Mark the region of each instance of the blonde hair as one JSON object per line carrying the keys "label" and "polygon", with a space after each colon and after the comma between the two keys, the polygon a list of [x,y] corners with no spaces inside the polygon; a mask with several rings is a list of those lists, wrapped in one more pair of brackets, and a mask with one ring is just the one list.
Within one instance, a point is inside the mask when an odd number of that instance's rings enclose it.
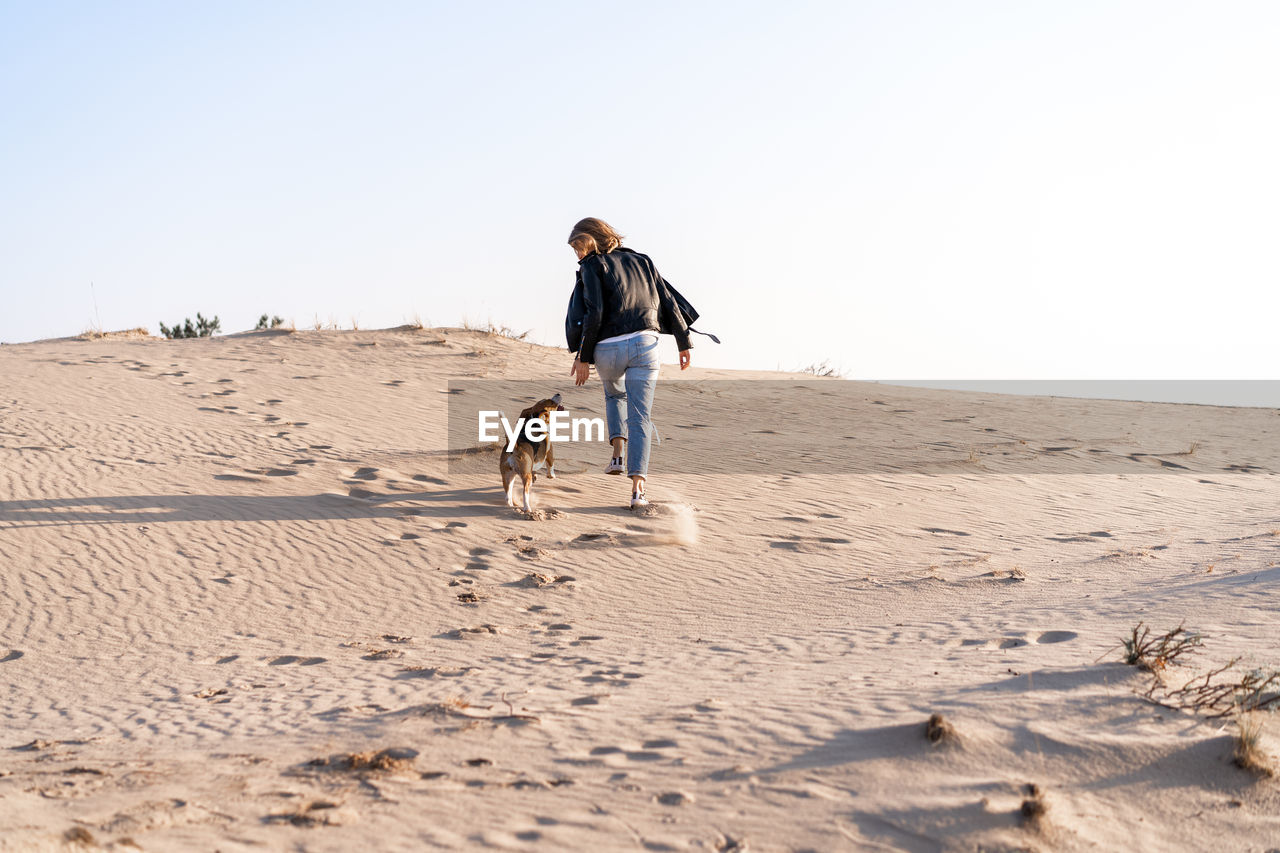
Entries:
{"label": "blonde hair", "polygon": [[621,245],[622,235],[601,219],[589,217],[581,220],[573,226],[568,242],[570,246],[587,254],[597,253],[606,254],[613,251]]}

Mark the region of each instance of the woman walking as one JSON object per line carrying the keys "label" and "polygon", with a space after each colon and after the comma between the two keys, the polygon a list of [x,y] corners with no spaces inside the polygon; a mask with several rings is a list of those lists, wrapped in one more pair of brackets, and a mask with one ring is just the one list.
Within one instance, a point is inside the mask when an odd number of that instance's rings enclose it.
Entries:
{"label": "woman walking", "polygon": [[625,470],[632,481],[631,508],[648,505],[645,492],[652,426],[650,416],[659,369],[658,338],[660,330],[669,330],[678,340],[681,371],[689,367],[691,346],[687,325],[665,282],[649,257],[621,246],[621,235],[599,218],[584,218],[573,227],[568,242],[579,258],[582,304],[581,332],[571,372],[579,386],[587,381],[593,362],[605,388],[606,416],[613,453],[604,473],[621,474]]}

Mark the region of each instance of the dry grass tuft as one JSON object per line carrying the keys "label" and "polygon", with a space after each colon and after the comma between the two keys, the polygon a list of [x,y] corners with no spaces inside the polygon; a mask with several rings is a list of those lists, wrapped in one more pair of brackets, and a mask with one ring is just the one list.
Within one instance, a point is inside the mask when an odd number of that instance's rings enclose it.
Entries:
{"label": "dry grass tuft", "polygon": [[137,328],[125,330],[106,332],[96,329],[89,329],[78,336],[78,340],[124,339],[128,339],[147,338],[151,337],[148,329],[144,327],[137,327]]}
{"label": "dry grass tuft", "polygon": [[67,830],[63,836],[64,840],[70,844],[89,846],[97,846],[97,842],[93,835],[87,829],[78,826]]}
{"label": "dry grass tuft", "polygon": [[307,763],[315,767],[326,767],[330,769],[360,772],[376,771],[385,772],[411,771],[418,752],[409,748],[400,747],[359,753],[353,753],[325,758],[316,758]]}
{"label": "dry grass tuft", "polygon": [[925,737],[936,746],[958,745],[960,741],[959,734],[951,723],[940,713],[933,713],[927,721],[925,729]]}
{"label": "dry grass tuft", "polygon": [[1049,828],[1049,807],[1044,798],[1044,791],[1034,783],[1030,783],[1026,787],[1027,796],[1021,804],[1019,811],[1022,826],[1034,832],[1045,833]]}
{"label": "dry grass tuft", "polygon": [[1236,722],[1238,730],[1233,756],[1235,763],[1242,768],[1262,776],[1271,777],[1276,775],[1276,767],[1273,758],[1262,750],[1261,737],[1265,720],[1259,713],[1242,713],[1237,715]]}

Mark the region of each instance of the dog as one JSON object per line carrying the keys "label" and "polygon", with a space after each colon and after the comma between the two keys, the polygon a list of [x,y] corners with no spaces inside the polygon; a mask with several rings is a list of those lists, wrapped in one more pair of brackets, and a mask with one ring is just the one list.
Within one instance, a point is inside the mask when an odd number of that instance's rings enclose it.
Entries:
{"label": "dog", "polygon": [[527,513],[532,511],[530,500],[532,484],[537,479],[532,468],[545,461],[548,479],[555,479],[553,449],[549,437],[537,442],[528,439],[525,428],[532,420],[541,420],[550,430],[551,422],[550,412],[565,410],[561,402],[561,396],[558,392],[552,398],[541,400],[522,411],[519,416],[523,421],[514,448],[509,452],[504,445],[500,458],[500,470],[508,505],[514,508],[520,508],[516,502],[515,489],[518,477],[523,487],[523,511]]}

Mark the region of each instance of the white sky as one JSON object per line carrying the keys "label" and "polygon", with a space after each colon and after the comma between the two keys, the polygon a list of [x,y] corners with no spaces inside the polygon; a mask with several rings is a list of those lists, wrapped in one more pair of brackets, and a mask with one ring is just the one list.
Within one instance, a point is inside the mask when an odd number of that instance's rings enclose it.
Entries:
{"label": "white sky", "polygon": [[426,3],[0,3],[0,340],[11,342],[176,321],[200,311],[239,331],[268,311],[296,321],[385,328],[415,316],[439,326],[493,320],[557,345],[576,261],[564,241],[577,218],[595,214],[615,224],[701,311],[725,345],[699,344],[694,361],[715,366],[794,369],[824,359],[860,379],[1276,378],[1275,326],[1280,300],[1280,4],[1269,2],[1150,2]]}

